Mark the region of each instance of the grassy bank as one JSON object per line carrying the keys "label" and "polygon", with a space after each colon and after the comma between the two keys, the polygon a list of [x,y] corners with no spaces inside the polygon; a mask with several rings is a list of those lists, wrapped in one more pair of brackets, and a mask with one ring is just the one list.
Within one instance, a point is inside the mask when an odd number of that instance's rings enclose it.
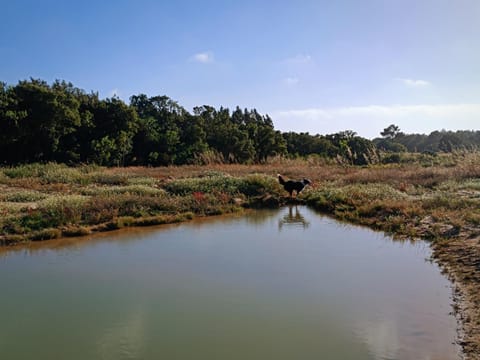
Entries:
{"label": "grassy bank", "polygon": [[279,159],[264,165],[224,165],[153,168],[103,168],[91,166],[71,168],[57,164],[31,165],[0,169],[0,242],[4,244],[86,234],[131,226],[142,226],[188,220],[193,217],[235,212],[250,206],[278,206],[286,201],[286,194],[276,181],[277,172],[292,178],[309,177],[314,185],[306,190],[299,198],[311,207],[342,220],[368,226],[385,232],[399,238],[422,238],[431,240],[434,257],[455,283],[457,294],[456,310],[463,327],[462,345],[469,359],[478,359],[480,352],[480,298],[478,290],[480,283],[480,154],[476,152],[463,152],[432,157],[420,155],[398,164],[357,167],[327,164],[318,159],[295,161]]}
{"label": "grassy bank", "polygon": [[234,177],[222,172],[205,170],[190,178],[176,178],[146,175],[132,171],[119,172],[118,169],[111,169],[87,166],[83,167],[70,168],[64,165],[52,164],[40,165],[34,164],[11,168],[5,168],[0,171],[0,243],[6,245],[27,241],[45,240],[60,237],[85,235],[93,232],[117,229],[128,226],[142,226],[183,221],[196,216],[216,215],[238,211],[247,206],[257,206],[269,199],[271,205],[278,205],[281,189],[274,178],[263,175],[253,174],[242,177]]}

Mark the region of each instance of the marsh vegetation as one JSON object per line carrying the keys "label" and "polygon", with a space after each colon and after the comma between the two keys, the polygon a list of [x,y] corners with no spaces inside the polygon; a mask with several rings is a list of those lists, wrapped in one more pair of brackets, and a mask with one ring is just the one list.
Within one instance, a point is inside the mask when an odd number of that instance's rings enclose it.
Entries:
{"label": "marsh vegetation", "polygon": [[126,167],[108,168],[90,165],[74,167],[52,163],[42,165],[34,164],[0,168],[0,241],[4,245],[69,236],[75,236],[133,226],[141,226],[184,221],[197,217],[242,211],[249,207],[277,207],[289,201],[287,195],[276,179],[276,174],[281,173],[288,178],[309,177],[314,183],[305,189],[297,200],[341,220],[369,226],[400,238],[422,238],[431,240],[434,257],[456,283],[458,299],[456,311],[462,319],[465,334],[461,343],[468,354],[480,354],[480,316],[477,311],[480,301],[477,290],[480,282],[480,154],[475,151],[456,151],[437,155],[419,154],[401,154],[403,161],[396,164],[373,164],[361,167],[327,162],[316,157],[303,159],[274,158],[264,164],[251,165],[231,164],[192,165],[161,167]]}

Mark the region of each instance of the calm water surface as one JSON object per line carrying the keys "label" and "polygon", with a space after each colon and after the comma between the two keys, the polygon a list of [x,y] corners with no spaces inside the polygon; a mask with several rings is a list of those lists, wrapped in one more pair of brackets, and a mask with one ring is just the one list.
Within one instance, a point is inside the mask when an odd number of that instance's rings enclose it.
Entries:
{"label": "calm water surface", "polygon": [[55,242],[35,248],[0,253],[0,359],[263,359],[416,359],[458,359],[458,348],[454,345],[456,324],[451,312],[450,283],[441,275],[437,266],[427,261],[430,253],[427,243],[395,242],[367,229],[343,225],[317,214],[305,207],[293,207],[275,211],[257,211],[241,217],[225,217],[154,229],[131,230],[78,241]]}

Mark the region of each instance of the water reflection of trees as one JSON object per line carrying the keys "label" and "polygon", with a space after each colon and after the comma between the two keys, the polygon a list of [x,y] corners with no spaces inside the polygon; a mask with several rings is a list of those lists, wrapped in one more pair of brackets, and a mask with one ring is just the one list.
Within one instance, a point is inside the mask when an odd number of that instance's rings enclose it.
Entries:
{"label": "water reflection of trees", "polygon": [[289,205],[288,208],[288,213],[287,213],[282,217],[279,220],[278,227],[280,231],[285,226],[290,226],[301,227],[304,229],[308,228],[310,224],[300,212],[297,206],[298,205]]}

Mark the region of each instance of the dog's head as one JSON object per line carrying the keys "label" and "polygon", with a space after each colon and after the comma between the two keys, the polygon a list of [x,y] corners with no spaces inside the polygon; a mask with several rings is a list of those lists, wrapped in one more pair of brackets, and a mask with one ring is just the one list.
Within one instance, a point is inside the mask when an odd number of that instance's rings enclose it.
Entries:
{"label": "dog's head", "polygon": [[312,184],[311,180],[304,178],[303,177],[303,181],[302,181],[304,185],[310,185]]}

